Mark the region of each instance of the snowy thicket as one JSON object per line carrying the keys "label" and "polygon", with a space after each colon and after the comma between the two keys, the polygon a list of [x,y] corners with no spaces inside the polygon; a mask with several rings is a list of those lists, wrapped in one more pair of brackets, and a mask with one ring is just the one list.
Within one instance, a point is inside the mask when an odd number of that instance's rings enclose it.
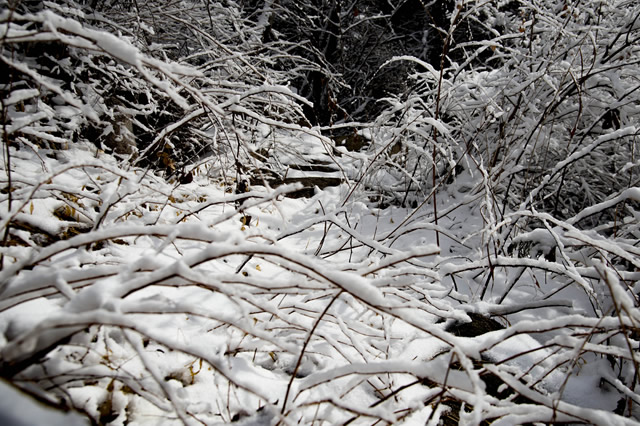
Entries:
{"label": "snowy thicket", "polygon": [[[639,203],[640,9],[633,1],[580,1],[458,2],[424,34],[424,42],[440,37],[439,63],[426,51],[376,52],[381,68],[408,73],[405,81],[381,99],[358,101],[357,67],[336,67],[330,54],[280,31],[275,16],[307,16],[299,31],[336,37],[336,46],[366,46],[386,29],[395,33],[392,2],[388,17],[363,3],[301,2],[298,10],[288,2],[180,1],[60,1],[50,2],[0,2],[0,96],[3,161],[0,177],[0,375],[43,400],[82,412],[97,424],[503,424],[539,423],[637,424],[640,419],[639,325],[640,239]],[[334,109],[327,127],[312,126],[320,114],[308,77],[324,84],[324,101],[339,102],[327,89],[356,93]],[[348,122],[373,101],[378,112],[370,122]],[[315,10],[333,9],[334,22],[311,13]]]}

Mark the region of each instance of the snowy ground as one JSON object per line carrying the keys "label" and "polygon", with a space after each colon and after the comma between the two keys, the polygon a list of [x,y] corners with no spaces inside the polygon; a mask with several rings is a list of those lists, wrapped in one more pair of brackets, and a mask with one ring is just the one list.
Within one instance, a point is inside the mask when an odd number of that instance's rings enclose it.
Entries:
{"label": "snowy ground", "polygon": [[[210,178],[204,162],[189,185],[170,184],[152,173],[119,167],[113,158],[76,147],[69,151],[51,153],[22,150],[12,152],[14,186],[11,215],[2,214],[3,227],[13,219],[12,243],[1,250],[7,260],[0,276],[1,351],[4,369],[26,360],[33,366],[18,372],[13,381],[21,387],[31,383],[66,399],[101,423],[139,425],[229,423],[252,425],[278,423],[373,424],[377,421],[420,426],[446,415],[471,425],[490,418],[496,425],[560,421],[602,424],[636,424],[636,420],[613,414],[626,387],[617,376],[633,374],[632,366],[616,364],[615,357],[624,355],[626,342],[616,331],[620,324],[615,316],[599,317],[587,292],[602,282],[588,278],[594,269],[564,268],[540,256],[487,258],[481,199],[470,176],[462,175],[439,196],[440,222],[434,226],[429,205],[415,210],[396,207],[378,208],[365,198],[349,198],[353,182],[319,191],[313,199],[289,199],[283,193],[297,187],[283,186],[274,191],[255,186],[245,194],[234,194],[232,182]],[[489,315],[500,325],[470,333],[454,333],[452,325],[466,322]],[[345,154],[345,173],[358,173]],[[496,377],[517,390],[516,394],[503,384],[495,388]],[[44,249],[35,244],[36,239],[48,240]],[[435,244],[435,231],[440,230],[440,247]],[[484,298],[480,298],[486,280],[489,284]],[[535,239],[543,250],[545,237]],[[6,194],[1,209],[8,211]]]}

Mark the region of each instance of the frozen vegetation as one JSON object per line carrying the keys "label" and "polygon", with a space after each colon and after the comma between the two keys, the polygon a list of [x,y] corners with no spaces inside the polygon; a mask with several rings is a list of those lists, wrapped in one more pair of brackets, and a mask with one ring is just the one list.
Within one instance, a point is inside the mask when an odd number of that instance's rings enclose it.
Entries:
{"label": "frozen vegetation", "polygon": [[565,424],[628,425],[640,423],[640,155],[640,8],[636,1],[459,1],[415,6],[432,23],[418,30],[408,20],[407,2],[217,1],[23,1],[0,1],[0,92],[2,151],[0,187],[0,395],[0,418],[55,422],[123,425],[454,424]]}

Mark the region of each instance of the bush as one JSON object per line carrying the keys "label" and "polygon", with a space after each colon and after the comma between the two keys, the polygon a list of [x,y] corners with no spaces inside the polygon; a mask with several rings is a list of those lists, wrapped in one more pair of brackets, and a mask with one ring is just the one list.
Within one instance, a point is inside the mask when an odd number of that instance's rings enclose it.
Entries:
{"label": "bush", "polygon": [[[265,21],[243,19],[235,2],[94,2],[90,5],[67,2],[5,4],[1,17],[3,79],[1,91],[3,156],[0,215],[2,233],[0,284],[0,375],[34,394],[86,413],[95,423],[345,423],[398,422],[497,424],[549,423],[632,424],[638,417],[638,276],[637,93],[638,14],[632,3],[582,3],[558,8],[554,2],[509,4],[457,3],[447,18],[439,68],[407,54],[389,60],[414,71],[406,92],[379,100],[388,106],[370,123],[307,128],[302,107],[313,105],[285,85],[319,68],[287,50],[290,40],[264,40]],[[323,170],[334,187],[286,196],[302,187],[287,180],[329,159]],[[360,145],[363,153],[336,146],[320,132],[343,132],[350,131],[344,142]],[[472,21],[487,27],[466,43],[459,39]],[[490,50],[492,63],[478,68]]]}

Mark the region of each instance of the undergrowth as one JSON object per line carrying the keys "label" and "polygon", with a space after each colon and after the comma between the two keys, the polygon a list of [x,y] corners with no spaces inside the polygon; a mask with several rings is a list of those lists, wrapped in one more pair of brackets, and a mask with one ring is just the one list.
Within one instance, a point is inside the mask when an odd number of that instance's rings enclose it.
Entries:
{"label": "undergrowth", "polygon": [[[3,158],[0,196],[2,240],[0,274],[0,375],[41,398],[85,413],[97,424],[156,423],[210,424],[251,419],[265,423],[354,423],[505,424],[542,423],[637,424],[639,311],[638,184],[638,8],[632,2],[556,4],[549,1],[502,5],[458,1],[444,35],[440,67],[409,57],[392,59],[413,63],[407,92],[383,99],[383,112],[371,123],[336,123],[333,129],[309,126],[302,107],[310,104],[287,85],[287,68],[299,71],[311,65],[287,51],[286,42],[256,49],[261,30],[238,9],[215,2],[182,2],[186,9],[145,1],[110,12],[65,0],[36,6],[4,3],[0,21],[3,78],[1,88]],[[352,152],[326,136],[332,130],[348,128],[363,144]],[[179,31],[191,31],[182,44],[171,44],[155,20],[156,12]],[[483,40],[459,41],[463,25],[483,25]],[[314,180],[299,177],[310,170],[330,175]],[[477,59],[490,53],[493,59],[483,69]]]}

